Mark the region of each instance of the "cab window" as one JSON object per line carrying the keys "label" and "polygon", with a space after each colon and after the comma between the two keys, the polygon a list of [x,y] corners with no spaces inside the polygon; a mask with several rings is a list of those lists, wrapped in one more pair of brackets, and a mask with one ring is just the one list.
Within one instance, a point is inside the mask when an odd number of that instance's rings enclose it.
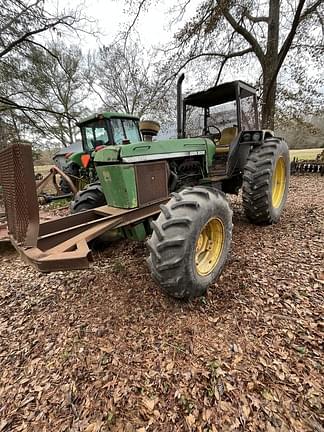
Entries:
{"label": "cab window", "polygon": [[101,119],[90,123],[83,127],[85,139],[86,141],[86,145],[89,150],[93,150],[97,147],[101,145],[109,145],[109,139],[106,127],[106,123],[105,119]]}
{"label": "cab window", "polygon": [[139,132],[138,126],[137,122],[131,119],[123,119],[123,124],[124,128],[127,138],[131,143],[140,141],[141,139]]}
{"label": "cab window", "polygon": [[111,121],[112,128],[114,140],[117,145],[122,144],[124,140],[128,140],[131,143],[137,142],[141,141],[140,133],[139,132],[138,125],[137,121],[132,119],[128,119],[113,118]]}
{"label": "cab window", "polygon": [[121,145],[124,139],[125,140],[126,139],[125,134],[122,123],[121,119],[117,119],[115,118],[111,120],[112,127],[114,140],[117,145]]}

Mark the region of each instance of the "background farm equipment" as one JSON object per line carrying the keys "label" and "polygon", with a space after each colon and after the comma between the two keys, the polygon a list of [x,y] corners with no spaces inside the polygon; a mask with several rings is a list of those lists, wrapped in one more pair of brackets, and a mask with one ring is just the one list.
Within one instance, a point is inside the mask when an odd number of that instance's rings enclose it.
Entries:
{"label": "background farm equipment", "polygon": [[[39,204],[47,203],[52,201],[66,198],[70,198],[77,193],[77,189],[71,178],[63,171],[55,165],[50,168],[50,169],[48,174],[40,180],[38,180],[36,185],[37,193],[39,200]],[[60,184],[57,183],[57,177],[61,178],[60,179],[60,183],[63,179],[69,186],[70,192],[66,193],[61,189]],[[51,194],[44,192],[44,188],[50,183],[52,187],[56,192],[55,196],[52,192]]]}
{"label": "background farm equipment", "polygon": [[63,170],[65,177],[61,176],[59,184],[60,190],[64,193],[71,193],[71,187],[70,182],[66,181],[66,175],[73,184],[75,188],[76,192],[73,193],[73,196],[79,191],[83,189],[88,184],[94,182],[98,179],[96,174],[96,170],[91,155],[82,151],[74,153],[67,153],[67,162]]}
{"label": "background farm equipment", "polygon": [[322,176],[324,175],[324,150],[322,150],[316,157],[315,159],[311,160],[303,160],[299,159],[296,157],[294,157],[292,162],[291,163],[291,172],[292,174],[315,173],[320,173],[321,177]]}
{"label": "background farm equipment", "polygon": [[[81,202],[83,211],[88,200],[89,189],[85,195],[81,192],[89,184],[97,182],[96,191],[100,186],[94,162],[94,153],[107,145],[117,145],[121,143],[125,143],[138,142],[142,140],[139,118],[128,114],[110,112],[105,114],[105,118],[109,118],[109,122],[105,122],[105,128],[100,128],[97,123],[96,129],[91,129],[91,120],[98,121],[97,115],[92,116],[79,123],[82,133],[88,135],[83,135],[81,145],[76,143],[73,147],[68,148],[56,153],[53,159],[58,167],[64,172],[65,176],[62,176],[59,183],[59,187],[62,193],[67,194],[72,192],[75,196],[75,191],[71,189],[71,182],[66,180],[67,175],[74,185],[76,190],[82,193],[76,197],[75,204],[72,204],[72,210],[75,212],[74,206],[79,207]],[[148,121],[141,122],[144,139],[148,139],[156,135],[159,130],[159,123]],[[106,201],[102,192],[99,200],[95,201],[103,205]],[[87,123],[87,128],[82,128],[83,123]]]}
{"label": "background farm equipment", "polygon": [[[25,259],[41,271],[84,268],[88,266],[89,242],[107,231],[118,230],[125,237],[140,241],[150,236],[147,243],[149,251],[148,263],[152,276],[169,295],[179,298],[190,298],[202,295],[221,272],[229,253],[232,235],[232,213],[224,193],[237,193],[242,187],[243,205],[247,218],[253,223],[263,225],[277,222],[285,205],[288,190],[289,170],[289,156],[287,144],[270,131],[262,131],[258,126],[255,89],[239,80],[181,98],[181,86],[184,76],[178,79],[178,139],[153,141],[149,138],[142,141],[137,119],[131,116],[109,113],[95,114],[80,124],[84,148],[89,151],[85,154],[93,160],[99,180],[78,193],[71,207],[73,215],[39,224],[35,183],[30,174],[32,168],[31,149],[27,146],[17,145],[0,152],[0,169],[7,167],[6,175],[0,179],[3,184],[9,227],[12,243]],[[187,113],[194,108],[202,112],[202,130],[199,136],[187,137]],[[229,124],[219,120],[221,105],[235,101],[234,122]],[[156,125],[146,125],[145,129],[151,134],[155,133]],[[250,106],[245,112],[243,106]]]}
{"label": "background farm equipment", "polygon": [[[82,158],[85,153],[82,145],[82,141],[76,141],[76,142],[67,147],[62,148],[53,155],[54,164],[66,175],[60,177],[59,186],[61,193],[66,194],[73,193],[74,196],[77,191],[82,190],[87,184],[97,180],[94,164],[86,160],[86,166],[83,166],[83,160]],[[67,175],[72,182],[75,188],[72,191],[70,182],[66,180]]]}
{"label": "background farm equipment", "polygon": [[[159,123],[152,121],[144,121],[140,122],[138,117],[120,113],[106,112],[101,114],[92,116],[79,123],[83,140],[83,152],[70,156],[75,169],[82,165],[80,172],[86,170],[90,175],[86,187],[79,188],[79,192],[75,195],[70,207],[72,213],[76,213],[106,204],[106,195],[99,180],[94,160],[97,152],[101,150],[107,145],[113,145],[113,146],[130,144],[134,142],[139,143],[143,140],[151,142],[153,137],[156,136],[160,129]],[[115,177],[114,184],[110,184],[110,194],[120,194],[119,186],[120,187],[119,179]]]}

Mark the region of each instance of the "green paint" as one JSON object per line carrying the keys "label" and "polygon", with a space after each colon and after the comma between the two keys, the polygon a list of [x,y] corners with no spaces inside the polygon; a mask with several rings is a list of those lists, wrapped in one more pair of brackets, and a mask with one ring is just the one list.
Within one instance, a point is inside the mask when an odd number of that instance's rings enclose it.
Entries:
{"label": "green paint", "polygon": [[72,153],[72,155],[68,157],[69,161],[70,161],[75,163],[81,167],[82,166],[81,157],[84,153],[85,152],[75,152],[77,153]]}
{"label": "green paint", "polygon": [[94,152],[94,161],[97,162],[103,162],[118,161],[119,159],[119,155],[121,146],[108,146],[98,151]]}
{"label": "green paint", "polygon": [[111,206],[121,208],[135,208],[138,206],[137,199],[137,192],[134,165],[128,164],[124,164],[120,165],[113,165],[97,166],[97,173],[105,195],[108,205]]}
{"label": "green paint", "polygon": [[180,152],[199,151],[206,151],[206,144],[209,140],[202,138],[190,138],[186,139],[175,139],[147,142],[143,141],[143,142],[122,145],[120,155],[121,158],[142,155],[167,154]]}
{"label": "green paint", "polygon": [[144,241],[147,236],[147,234],[145,228],[144,223],[140,223],[130,228],[125,228],[124,231],[125,236],[129,239],[134,240],[140,241]]}
{"label": "green paint", "polygon": [[138,117],[131,114],[114,112],[109,112],[105,111],[107,112],[102,112],[94,114],[84,119],[77,124],[81,125],[83,125],[82,124],[92,120],[95,120],[101,117],[110,119],[111,118],[122,118],[138,120],[139,122],[139,118]]}
{"label": "green paint", "polygon": [[[206,161],[206,166],[208,167],[212,165],[216,147],[214,143],[210,139],[204,138],[189,138],[185,139],[177,139],[148,142],[142,142],[120,145],[122,146],[108,146],[96,152],[94,160],[98,163],[119,161],[125,163],[136,163],[136,161],[128,158],[140,158],[139,162],[143,162],[153,160],[162,160],[170,156],[174,155],[174,158],[178,157],[197,156],[196,152],[200,152],[198,156],[204,157]],[[140,159],[143,155],[143,160]]]}
{"label": "green paint", "polygon": [[210,167],[211,167],[213,163],[213,159],[216,153],[216,146],[214,142],[212,140],[208,139],[206,141],[207,151],[207,166]]}

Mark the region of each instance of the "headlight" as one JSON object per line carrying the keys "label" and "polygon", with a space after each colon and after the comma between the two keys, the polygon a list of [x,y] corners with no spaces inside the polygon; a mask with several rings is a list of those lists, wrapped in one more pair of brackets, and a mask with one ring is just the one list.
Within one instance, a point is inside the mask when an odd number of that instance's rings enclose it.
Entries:
{"label": "headlight", "polygon": [[256,132],[252,135],[252,139],[253,141],[257,141],[261,140],[261,136],[262,136],[260,132]]}
{"label": "headlight", "polygon": [[249,133],[244,133],[242,139],[243,141],[248,142],[246,141],[251,141],[251,134]]}

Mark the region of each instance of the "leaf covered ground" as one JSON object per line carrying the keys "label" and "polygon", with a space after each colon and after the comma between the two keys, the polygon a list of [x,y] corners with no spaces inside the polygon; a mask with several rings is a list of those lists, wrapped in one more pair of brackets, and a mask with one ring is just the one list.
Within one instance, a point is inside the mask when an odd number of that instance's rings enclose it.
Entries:
{"label": "leaf covered ground", "polygon": [[231,256],[220,279],[209,290],[207,296],[188,303],[179,302],[165,296],[151,279],[145,263],[146,250],[143,244],[121,241],[96,254],[91,270],[42,275],[23,263],[14,252],[3,252],[0,257],[0,431],[75,431],[94,432],[117,431],[268,431],[323,431],[323,313],[323,251],[324,177],[314,176],[292,177],[287,207],[278,225],[267,227],[257,227],[249,224],[244,217],[239,197],[231,199],[234,210],[234,230]]}

